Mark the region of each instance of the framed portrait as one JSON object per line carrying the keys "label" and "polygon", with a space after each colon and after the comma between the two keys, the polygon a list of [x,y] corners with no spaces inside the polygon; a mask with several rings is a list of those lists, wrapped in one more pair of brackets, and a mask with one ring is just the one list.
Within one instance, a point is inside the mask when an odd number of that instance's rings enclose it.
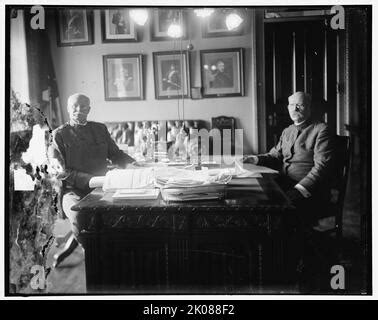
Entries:
{"label": "framed portrait", "polygon": [[187,14],[185,10],[173,9],[154,9],[152,11],[151,34],[151,40],[154,41],[172,40],[173,38],[168,35],[168,29],[171,24],[175,22],[181,26],[182,35],[179,39],[188,39],[187,18]]}
{"label": "framed portrait", "polygon": [[203,97],[221,97],[244,96],[244,76],[243,69],[244,52],[243,48],[230,48],[232,49],[204,50],[200,51],[201,77],[203,92]]}
{"label": "framed portrait", "polygon": [[155,95],[156,99],[172,99],[184,97],[190,97],[190,80],[189,55],[187,51],[169,51],[167,52],[154,52],[153,55],[154,77],[155,87]]}
{"label": "framed portrait", "polygon": [[123,8],[111,8],[113,9],[101,10],[101,17],[102,39],[103,43],[112,42],[134,42],[138,41],[136,24],[134,23],[129,14],[130,10]]}
{"label": "framed portrait", "polygon": [[137,100],[144,100],[143,77],[143,56],[140,54],[120,54],[118,55],[107,55],[103,56],[104,74],[105,100],[108,101]]}
{"label": "framed portrait", "polygon": [[68,46],[89,45],[94,43],[93,38],[93,11],[91,10],[70,8],[68,9],[57,9],[57,46]]}
{"label": "framed portrait", "polygon": [[[207,18],[202,21],[202,38],[220,37],[235,36],[244,34],[245,28],[246,20],[245,12],[241,9],[242,10],[226,9],[217,9]],[[228,29],[226,23],[226,17],[231,13],[237,13],[244,21],[240,24],[238,28],[231,30]]]}

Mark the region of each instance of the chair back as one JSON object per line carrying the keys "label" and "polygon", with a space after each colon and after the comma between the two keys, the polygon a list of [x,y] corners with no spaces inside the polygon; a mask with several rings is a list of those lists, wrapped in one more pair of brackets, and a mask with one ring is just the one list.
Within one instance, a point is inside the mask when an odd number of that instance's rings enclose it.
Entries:
{"label": "chair back", "polygon": [[339,239],[342,235],[343,211],[344,203],[347,185],[350,166],[351,150],[351,141],[350,137],[346,136],[335,136],[334,145],[335,150],[334,169],[334,178],[333,182],[331,186],[331,202],[334,207],[335,213],[335,228]]}
{"label": "chair back", "polygon": [[235,117],[219,116],[217,117],[213,117],[211,120],[212,125],[212,129],[216,129],[215,128],[220,130],[221,140],[221,145],[222,155],[223,153],[223,129],[230,129],[231,131],[231,154],[233,155],[235,152]]}
{"label": "chair back", "polygon": [[351,148],[351,142],[350,137],[346,136],[336,136],[334,142],[335,153],[335,157],[334,164],[335,162],[334,180],[331,188],[338,192],[335,204],[342,206],[344,201],[348,179],[349,170],[350,166]]}

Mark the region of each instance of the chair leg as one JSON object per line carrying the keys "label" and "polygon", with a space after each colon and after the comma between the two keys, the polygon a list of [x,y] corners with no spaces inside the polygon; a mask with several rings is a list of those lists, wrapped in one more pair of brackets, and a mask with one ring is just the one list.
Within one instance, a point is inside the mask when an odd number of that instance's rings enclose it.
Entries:
{"label": "chair leg", "polygon": [[335,224],[336,230],[336,238],[339,243],[340,243],[342,239],[343,224],[342,217],[341,219],[337,219],[336,222],[336,226]]}

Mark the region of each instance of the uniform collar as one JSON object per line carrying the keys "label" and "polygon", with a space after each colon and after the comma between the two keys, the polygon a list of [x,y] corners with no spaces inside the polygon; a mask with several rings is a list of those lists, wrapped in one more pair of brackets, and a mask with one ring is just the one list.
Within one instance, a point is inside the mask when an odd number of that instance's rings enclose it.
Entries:
{"label": "uniform collar", "polygon": [[87,121],[83,124],[76,123],[70,120],[69,123],[69,125],[75,128],[79,128],[84,127],[88,124],[88,121]]}
{"label": "uniform collar", "polygon": [[304,121],[299,124],[294,124],[294,126],[297,130],[301,130],[300,131],[304,129],[308,126],[310,125],[311,121],[310,117],[309,119],[308,119]]}

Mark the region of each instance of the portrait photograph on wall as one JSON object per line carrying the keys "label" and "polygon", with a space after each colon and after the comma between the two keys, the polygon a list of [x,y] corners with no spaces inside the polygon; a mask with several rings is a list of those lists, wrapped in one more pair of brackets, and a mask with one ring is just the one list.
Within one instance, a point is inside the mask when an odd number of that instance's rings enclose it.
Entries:
{"label": "portrait photograph on wall", "polygon": [[245,17],[246,13],[242,9],[238,10],[228,9],[216,9],[214,13],[212,14],[206,19],[202,21],[202,38],[220,37],[235,36],[244,34],[245,28]]}
{"label": "portrait photograph on wall", "polygon": [[122,8],[113,8],[115,9],[103,10],[101,13],[102,40],[104,43],[109,42],[134,42],[138,41],[137,36],[137,32],[136,25],[130,17],[130,10]]}
{"label": "portrait photograph on wall", "polygon": [[142,59],[142,55],[138,54],[124,54],[120,55],[107,55],[103,56],[104,73],[105,101],[130,100],[144,100],[143,91],[143,82]]}
{"label": "portrait photograph on wall", "polygon": [[[153,41],[172,40],[172,36],[174,38],[188,39],[187,24],[187,15],[186,11],[181,10],[163,9],[154,9],[152,12],[151,35],[151,40]],[[175,25],[181,26],[178,28],[174,28]],[[180,29],[180,31],[176,30]]]}
{"label": "portrait photograph on wall", "polygon": [[234,49],[200,50],[201,70],[201,78],[204,97],[216,97],[239,96],[244,96],[243,52],[244,52],[242,48],[238,48]]}
{"label": "portrait photograph on wall", "polygon": [[59,10],[57,14],[57,42],[58,46],[67,46],[88,45],[93,44],[93,11],[89,10],[75,9],[65,9],[63,10]]}
{"label": "portrait photograph on wall", "polygon": [[183,97],[189,97],[190,76],[189,69],[189,57],[187,51],[182,52],[178,51],[169,51],[165,52],[154,52],[153,55],[154,72],[155,90],[155,95],[156,99],[173,99]]}

